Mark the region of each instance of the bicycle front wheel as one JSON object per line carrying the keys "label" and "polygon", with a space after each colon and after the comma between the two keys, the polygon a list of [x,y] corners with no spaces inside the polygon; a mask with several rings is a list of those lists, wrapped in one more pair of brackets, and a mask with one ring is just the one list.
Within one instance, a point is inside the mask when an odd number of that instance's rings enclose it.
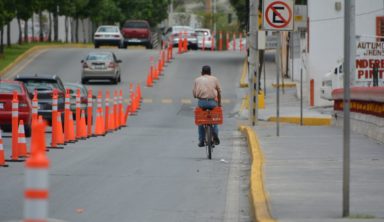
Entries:
{"label": "bicycle front wheel", "polygon": [[213,129],[211,125],[208,125],[205,129],[205,133],[206,147],[207,155],[208,159],[212,159],[213,140]]}

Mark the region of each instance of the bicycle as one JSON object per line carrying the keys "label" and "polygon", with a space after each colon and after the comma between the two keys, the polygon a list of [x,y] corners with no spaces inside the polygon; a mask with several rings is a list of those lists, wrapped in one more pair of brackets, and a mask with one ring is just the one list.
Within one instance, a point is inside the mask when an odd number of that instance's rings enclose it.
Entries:
{"label": "bicycle", "polygon": [[208,110],[203,110],[202,108],[198,107],[196,107],[195,112],[195,124],[197,125],[201,125],[204,127],[205,135],[205,144],[207,156],[208,159],[212,159],[212,154],[214,146],[213,137],[213,125],[220,124],[224,123],[223,122],[222,111],[221,107],[216,107],[211,110],[207,109]]}

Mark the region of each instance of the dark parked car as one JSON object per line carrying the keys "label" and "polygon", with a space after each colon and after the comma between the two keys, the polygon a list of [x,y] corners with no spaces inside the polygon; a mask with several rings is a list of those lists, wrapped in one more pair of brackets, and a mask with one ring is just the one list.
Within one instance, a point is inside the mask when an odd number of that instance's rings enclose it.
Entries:
{"label": "dark parked car", "polygon": [[37,91],[38,103],[39,106],[38,113],[40,115],[47,121],[49,125],[51,125],[52,119],[52,98],[54,89],[58,89],[58,111],[62,113],[62,117],[64,113],[65,101],[65,89],[62,81],[59,76],[55,75],[46,75],[35,74],[31,75],[17,75],[15,79],[16,80],[24,83],[27,89],[32,97],[35,89]]}
{"label": "dark parked car", "polygon": [[147,21],[143,20],[126,20],[121,30],[121,32],[124,38],[124,45],[125,49],[128,45],[142,45],[146,47],[147,49],[151,49],[153,47],[152,44],[152,36],[149,23]]}
{"label": "dark parked car", "polygon": [[0,126],[2,130],[9,132],[12,130],[12,108],[13,92],[17,90],[18,96],[19,106],[18,110],[19,114],[18,118],[24,122],[25,134],[26,137],[30,137],[31,133],[32,108],[30,96],[27,90],[22,82],[15,81],[11,80],[0,80]]}
{"label": "dark parked car", "polygon": [[76,100],[77,90],[80,89],[80,103],[81,110],[84,110],[85,112],[85,117],[87,117],[88,97],[88,89],[83,85],[78,83],[74,83],[64,82],[64,85],[66,89],[69,89],[70,93],[70,101],[71,103],[70,108],[73,114],[73,119],[77,119],[74,117],[76,117],[75,112],[76,114]]}

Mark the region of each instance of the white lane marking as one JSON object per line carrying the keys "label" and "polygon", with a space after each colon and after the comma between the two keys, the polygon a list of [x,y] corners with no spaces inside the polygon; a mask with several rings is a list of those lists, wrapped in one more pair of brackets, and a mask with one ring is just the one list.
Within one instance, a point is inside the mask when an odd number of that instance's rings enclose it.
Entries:
{"label": "white lane marking", "polygon": [[[239,195],[240,183],[240,177],[239,179],[240,171],[240,166],[238,162],[241,157],[241,147],[237,140],[238,139],[234,139],[232,157],[230,161],[231,163],[229,171],[228,181],[227,188],[226,205],[225,209],[224,222],[235,222],[240,220],[239,209],[240,193]],[[237,132],[233,132],[233,138],[238,138],[240,134]]]}
{"label": "white lane marking", "polygon": [[191,104],[192,103],[191,99],[181,99],[181,103],[184,104]]}
{"label": "white lane marking", "polygon": [[152,99],[144,98],[143,101],[143,103],[153,103],[153,100]]}
{"label": "white lane marking", "polygon": [[163,99],[162,98],[161,103],[165,104],[169,104],[173,103],[173,100],[171,99]]}

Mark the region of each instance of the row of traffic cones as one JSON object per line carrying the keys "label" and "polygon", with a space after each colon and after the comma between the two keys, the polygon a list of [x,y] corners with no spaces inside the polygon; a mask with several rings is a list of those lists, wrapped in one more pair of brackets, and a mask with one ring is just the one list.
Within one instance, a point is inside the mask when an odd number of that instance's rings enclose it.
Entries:
{"label": "row of traffic cones", "polygon": [[[52,120],[52,132],[52,139],[49,149],[62,148],[60,146],[75,142],[79,140],[88,138],[92,136],[104,136],[107,132],[112,132],[126,126],[129,115],[135,115],[140,108],[142,95],[140,84],[138,84],[135,91],[133,89],[133,84],[130,84],[130,102],[124,112],[123,103],[123,93],[121,89],[119,92],[115,91],[113,101],[113,105],[111,109],[105,110],[105,117],[104,119],[102,104],[102,93],[100,89],[97,98],[97,106],[94,132],[92,132],[92,110],[88,109],[88,119],[86,122],[85,110],[80,110],[80,117],[76,120],[73,119],[74,113],[70,110],[69,97],[69,91],[67,91],[66,98],[66,107],[64,116],[65,120],[63,129],[62,113],[57,111],[57,112]],[[25,160],[19,160],[19,158],[27,157],[29,154],[26,141],[23,120],[20,120],[18,127],[17,144],[12,147],[12,161],[23,161]],[[37,96],[35,91],[33,102],[32,126],[43,117],[37,115],[37,111],[33,110],[37,107]],[[0,132],[0,166],[8,166],[6,163],[2,137],[1,130]],[[109,107],[109,98],[105,97],[108,104]],[[92,99],[91,95],[88,99]],[[90,96],[92,93],[90,90]],[[107,96],[109,93],[107,90]]]}
{"label": "row of traffic cones", "polygon": [[171,43],[170,45],[166,48],[163,46],[158,59],[157,63],[154,63],[154,58],[150,56],[150,67],[149,72],[147,76],[146,86],[148,87],[152,87],[154,83],[155,80],[159,80],[159,76],[163,74],[164,68],[167,62],[168,64],[173,58],[173,51]]}

